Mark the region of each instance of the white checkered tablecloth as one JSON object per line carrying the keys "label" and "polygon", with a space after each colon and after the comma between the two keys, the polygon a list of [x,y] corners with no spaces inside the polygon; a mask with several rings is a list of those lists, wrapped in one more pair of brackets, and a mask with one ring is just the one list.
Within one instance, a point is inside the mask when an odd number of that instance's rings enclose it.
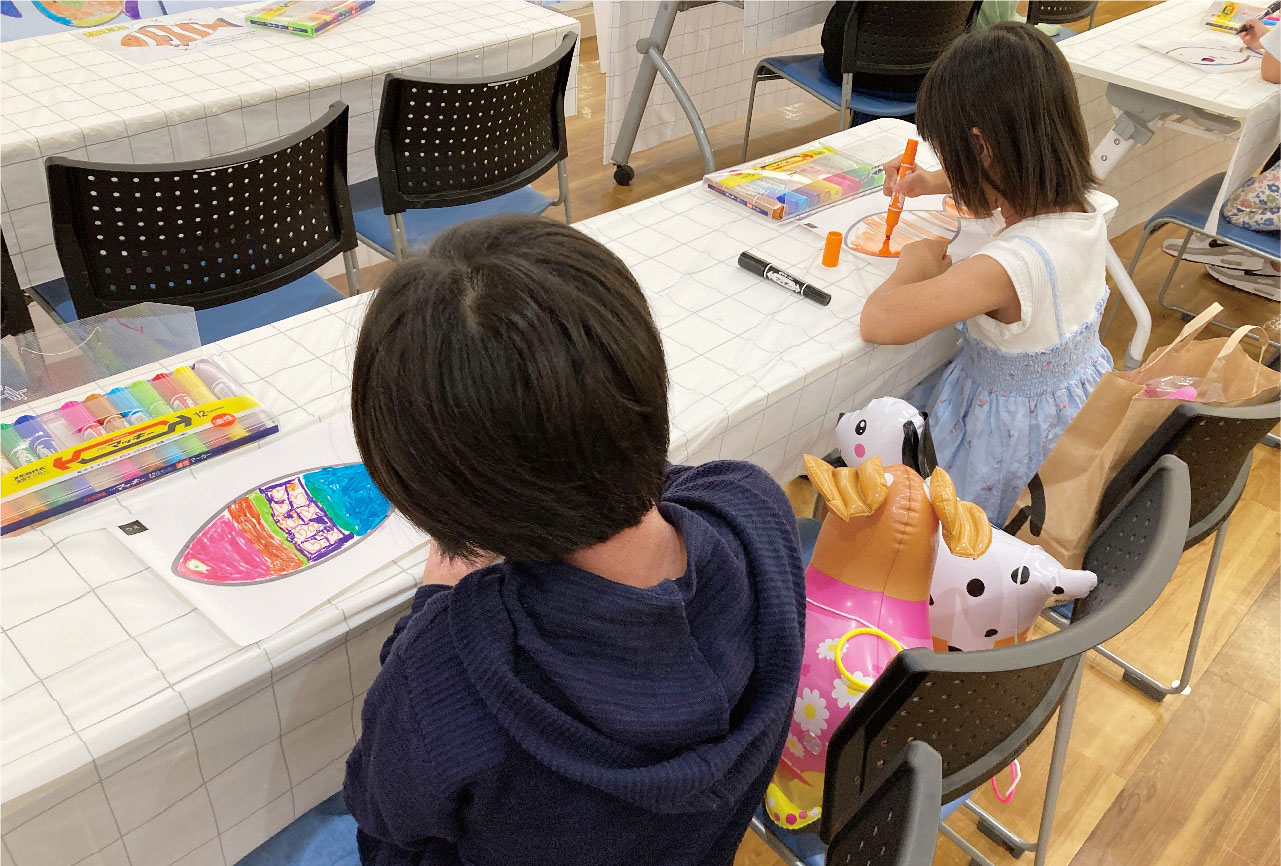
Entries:
{"label": "white checkered tablecloth", "polygon": [[[172,494],[201,473],[218,471],[217,459],[0,542],[5,574],[0,586],[0,734],[4,863],[16,866],[229,865],[341,786],[345,757],[358,734],[363,697],[378,670],[378,648],[415,588],[425,549],[377,569],[281,633],[246,648],[234,645],[102,527],[127,522],[131,509]],[[821,240],[802,226],[773,222],[694,185],[579,223],[576,227],[605,243],[632,267],[660,324],[669,366],[673,461],[749,458],[783,481],[800,473],[802,453],[826,454],[834,445],[835,416],[880,394],[901,394],[955,350],[950,330],[904,347],[871,347],[858,338],[858,311],[883,275],[867,265],[849,261],[834,276],[818,264]],[[359,296],[94,385],[100,391],[202,355],[215,356],[281,419],[282,434],[346,410],[354,341],[368,296]],[[834,295],[826,308],[792,295],[737,268],[738,253],[749,249]],[[868,160],[900,153],[911,126],[884,119],[833,137]],[[90,390],[88,386],[24,409],[38,411]]]}
{"label": "white checkered tablecloth", "polygon": [[[696,106],[706,127],[745,116],[751,77],[756,64],[762,57],[820,52],[819,31],[831,2],[748,1],[743,9],[717,3],[679,13],[664,55]],[[651,2],[595,3],[596,25],[606,83],[606,112],[603,159],[608,164],[642,58],[635,48],[637,40],[648,37],[659,3]],[[690,134],[693,130],[670,89],[659,75],[651,93],[632,153]],[[763,82],[757,89],[755,112],[763,111],[812,98],[786,81]]]}
{"label": "white checkered tablecloth", "polygon": [[[111,162],[148,163],[202,159],[267,143],[308,125],[338,99],[350,105],[348,175],[352,183],[375,176],[374,135],[383,77],[389,72],[438,77],[475,77],[520,69],[553,52],[566,33],[580,31],[577,20],[520,0],[490,0],[486,2],[384,2],[314,39],[258,30],[251,38],[148,64],[134,64],[69,32],[11,41],[0,46],[0,189],[4,198],[0,222],[21,283],[26,287],[61,276],[53,240],[42,158],[54,155]],[[567,94],[567,112],[576,113],[576,59]],[[262,4],[196,12],[235,17]]]}
{"label": "white checkered tablecloth", "polygon": [[1160,96],[1242,121],[1241,137],[1226,142],[1177,127],[1160,128],[1149,142],[1136,148],[1110,173],[1101,189],[1119,200],[1118,214],[1109,225],[1113,236],[1143,221],[1187,189],[1228,165],[1240,140],[1252,139],[1256,133],[1270,136],[1276,146],[1278,93],[1276,86],[1264,82],[1256,70],[1237,73],[1209,74],[1137,44],[1140,40],[1151,37],[1167,40],[1204,35],[1207,31],[1201,24],[1208,4],[1184,1],[1160,4],[1084,32],[1058,43],[1074,72],[1091,146],[1102,140],[1112,127],[1116,113],[1104,95],[1108,82]]}

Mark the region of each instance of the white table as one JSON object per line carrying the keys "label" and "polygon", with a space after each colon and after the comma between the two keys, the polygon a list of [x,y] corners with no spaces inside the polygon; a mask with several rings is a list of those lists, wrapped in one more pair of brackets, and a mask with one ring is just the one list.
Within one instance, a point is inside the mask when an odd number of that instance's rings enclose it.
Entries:
{"label": "white table", "polygon": [[[378,647],[412,595],[425,551],[380,568],[282,632],[247,648],[233,645],[102,528],[127,521],[131,510],[189,481],[186,472],[218,470],[212,461],[3,541],[4,577],[0,584],[0,719],[5,863],[20,866],[230,864],[340,787],[346,755],[357,737],[362,699],[378,669]],[[821,240],[802,226],[772,222],[694,185],[576,224],[608,245],[634,270],[661,328],[669,369],[673,461],[749,458],[783,481],[802,471],[801,455],[832,449],[836,416],[880,394],[902,394],[955,350],[951,330],[904,347],[871,347],[860,340],[856,323],[864,300],[883,277],[871,265],[853,264],[835,280],[817,264]],[[205,347],[281,418],[282,434],[346,409],[354,340],[368,297],[361,296]],[[802,300],[737,268],[737,256],[747,248],[833,294],[827,308]],[[869,160],[900,153],[910,125],[884,119],[834,136]],[[154,371],[145,368],[98,384],[100,390]],[[43,402],[82,396],[88,387]]]}
{"label": "white table", "polygon": [[[1106,155],[1118,111],[1108,97],[1108,85],[1117,85],[1149,97],[1150,110],[1165,117],[1148,125],[1155,135],[1121,162],[1126,150],[1124,135],[1111,156],[1114,165],[1095,164],[1108,177],[1102,188],[1121,203],[1110,229],[1114,235],[1146,220],[1158,209],[1212,173],[1233,165],[1224,187],[1234,186],[1255,170],[1277,144],[1278,88],[1263,81],[1256,70],[1212,75],[1137,44],[1147,36],[1170,40],[1209,33],[1201,24],[1207,5],[1197,2],[1167,2],[1105,24],[1058,43],[1074,72],[1090,140],[1101,144],[1098,155]],[[1172,122],[1172,114],[1190,115],[1209,125],[1238,130],[1225,135],[1205,131],[1194,122]]]}
{"label": "white table", "polygon": [[[606,106],[604,161],[625,166],[634,152],[694,133],[710,172],[711,150],[705,143],[705,127],[746,116],[751,77],[757,62],[764,56],[819,52],[819,28],[831,6],[831,0],[753,0],[746,3],[670,2],[595,3],[595,12],[602,71],[606,72]],[[809,97],[785,81],[760,83],[757,90],[757,110],[776,108]],[[669,67],[662,81],[655,81],[656,58],[638,53],[637,42],[641,40],[659,53]]]}
{"label": "white table", "polygon": [[[233,152],[277,139],[307,125],[338,99],[350,105],[348,175],[352,183],[375,176],[373,142],[383,77],[389,72],[438,77],[465,77],[496,74],[524,67],[553,52],[566,33],[580,31],[577,20],[520,0],[459,3],[439,0],[432,2],[380,2],[365,13],[312,40],[266,30],[244,40],[147,64],[133,64],[68,32],[4,43],[0,50],[0,101],[0,189],[3,193],[2,228],[21,283],[27,287],[62,275],[54,246],[42,159],[53,155],[101,161],[131,163],[195,160]],[[229,9],[200,10],[193,16],[231,17],[262,4],[253,3]],[[567,111],[575,113],[577,60],[567,92]]]}

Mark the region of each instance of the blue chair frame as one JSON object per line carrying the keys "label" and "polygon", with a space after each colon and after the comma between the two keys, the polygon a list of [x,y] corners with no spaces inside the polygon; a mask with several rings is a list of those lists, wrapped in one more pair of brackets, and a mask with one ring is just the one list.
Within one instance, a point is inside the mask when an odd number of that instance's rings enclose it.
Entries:
{"label": "blue chair frame", "polygon": [[[549,207],[563,205],[566,223],[571,223],[564,102],[577,36],[568,33],[554,52],[522,69],[488,77],[436,80],[389,74],[384,80],[375,146],[378,177],[352,186],[357,232],[361,241],[388,258],[399,261],[408,257],[411,244],[421,245],[456,223],[503,213],[541,214]],[[555,166],[557,170],[559,198],[554,201],[528,186]],[[446,112],[459,119],[446,121]]]}
{"label": "blue chair frame", "polygon": [[[264,145],[206,159],[162,164],[114,164],[50,157],[45,162],[55,245],[65,278],[30,287],[31,296],[58,322],[72,321],[148,301],[193,307],[204,344],[341,300],[344,296],[314,271],[341,253],[352,295],[361,292],[355,253],[357,242],[347,184],[348,106],[335,101],[322,116],[302,129]],[[289,204],[274,204],[278,196]]]}
{"label": "blue chair frame", "polygon": [[[1126,269],[1132,276],[1148,240],[1158,229],[1171,224],[1179,226],[1187,231],[1158,293],[1158,303],[1164,308],[1178,313],[1187,321],[1197,314],[1181,306],[1166,301],[1166,292],[1194,234],[1210,237],[1235,248],[1260,255],[1272,262],[1281,264],[1281,234],[1256,231],[1221,221],[1217,232],[1208,232],[1204,229],[1226,174],[1221,172],[1207,178],[1181,195],[1159,210],[1146,223],[1138,245]],[[1215,318],[1211,323],[1230,332],[1234,327]],[[1271,348],[1281,353],[1281,345],[1274,340],[1268,340]],[[1104,327],[1104,333],[1115,314],[1115,307]]]}
{"label": "blue chair frame", "polygon": [[[838,85],[826,76],[822,54],[796,55],[764,58],[757,64],[752,78],[743,140],[742,161],[746,162],[757,84],[762,81],[786,80],[837,111],[840,117],[838,131],[849,127],[853,111],[880,117],[906,117],[914,115],[916,110],[915,94],[907,94],[900,100],[870,92],[860,92],[853,89],[854,71],[888,75],[920,75],[926,73],[936,58],[956,36],[971,29],[982,4],[979,0],[970,5],[963,26],[954,32],[944,33],[948,38],[936,39],[937,44],[926,59],[916,58],[917,62],[864,62],[859,58],[860,28],[875,30],[880,22],[868,22],[869,15],[879,12],[875,7],[901,7],[893,12],[904,20],[928,20],[929,7],[949,4],[913,3],[856,3],[845,27],[842,83]],[[939,34],[924,34],[918,29],[911,32],[916,41]]]}

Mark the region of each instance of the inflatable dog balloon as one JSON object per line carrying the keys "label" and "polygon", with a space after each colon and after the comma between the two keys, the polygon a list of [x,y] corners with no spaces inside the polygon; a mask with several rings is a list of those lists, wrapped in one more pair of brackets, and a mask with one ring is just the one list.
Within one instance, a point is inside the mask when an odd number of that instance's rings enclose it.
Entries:
{"label": "inflatable dog balloon", "polygon": [[[941,548],[932,577],[930,616],[935,651],[991,649],[1027,640],[1031,628],[1044,605],[1085,597],[1095,586],[1098,578],[1091,572],[1064,568],[1043,550],[996,529],[989,551],[979,559],[958,558]],[[904,401],[893,398],[878,398],[859,411],[842,416],[837,426],[837,436],[844,461],[851,467],[875,457],[902,460],[910,465],[924,465],[933,460],[926,417]]]}
{"label": "inflatable dog balloon", "polygon": [[798,695],[782,759],[766,794],[766,811],[778,825],[794,829],[808,825],[820,816],[827,744],[830,734],[901,648],[932,646],[928,596],[940,537],[957,556],[980,556],[991,541],[991,527],[978,506],[957,500],[952,482],[945,472],[936,470],[928,490],[917,472],[902,464],[884,467],[879,457],[870,457],[857,468],[834,468],[817,457],[805,455],[807,474],[829,508],[806,573],[806,606],[805,651]]}

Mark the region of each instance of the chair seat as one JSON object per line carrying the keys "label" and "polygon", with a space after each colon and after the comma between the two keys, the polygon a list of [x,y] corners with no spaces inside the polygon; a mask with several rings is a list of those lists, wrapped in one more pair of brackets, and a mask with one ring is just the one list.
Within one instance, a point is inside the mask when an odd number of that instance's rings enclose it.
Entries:
{"label": "chair seat", "polygon": [[[413,209],[405,212],[403,218],[407,243],[411,251],[424,247],[436,236],[452,226],[466,221],[508,213],[542,214],[553,202],[549,197],[527,186],[483,202],[450,207]],[[352,186],[352,199],[355,206],[354,221],[358,236],[366,242],[379,248],[386,255],[391,256],[394,248],[388,219],[380,203],[361,208],[361,204],[370,202],[370,183],[376,193],[377,179]]]}
{"label": "chair seat", "polygon": [[[1221,172],[1207,178],[1181,195],[1159,210],[1147,221],[1145,228],[1149,228],[1156,224],[1171,222],[1190,228],[1198,229],[1206,223],[1225,175]],[[1216,236],[1221,240],[1269,257],[1274,260],[1281,259],[1281,234],[1274,232],[1261,232],[1231,224],[1224,219],[1220,221]]]}
{"label": "chair seat", "polygon": [[[344,296],[319,275],[313,273],[277,289],[239,301],[196,311],[195,316],[202,344],[207,344],[342,300]],[[66,281],[60,279],[30,287],[63,323],[78,320]]]}
{"label": "chair seat", "polygon": [[[769,57],[761,60],[758,66],[764,67],[797,85],[835,109],[839,109],[841,100],[841,85],[826,76],[821,54]],[[901,117],[914,114],[916,110],[915,94],[904,94],[904,99],[900,100],[877,96],[855,89],[851,95],[850,108],[856,112],[881,117]]]}

